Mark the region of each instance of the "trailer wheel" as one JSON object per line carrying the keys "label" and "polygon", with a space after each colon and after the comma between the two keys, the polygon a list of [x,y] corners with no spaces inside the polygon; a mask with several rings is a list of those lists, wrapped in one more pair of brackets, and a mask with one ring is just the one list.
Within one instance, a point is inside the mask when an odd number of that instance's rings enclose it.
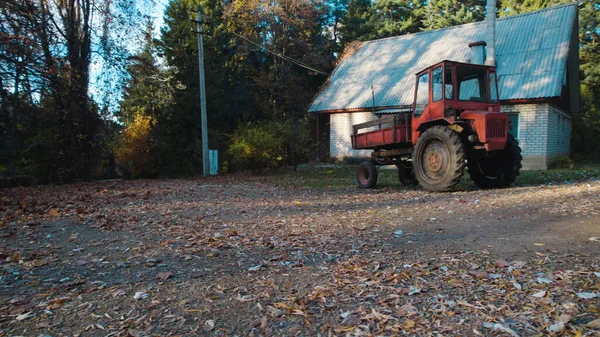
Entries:
{"label": "trailer wheel", "polygon": [[357,182],[360,188],[366,189],[373,188],[376,186],[378,174],[377,169],[374,163],[370,161],[365,161],[360,164],[357,173]]}
{"label": "trailer wheel", "polygon": [[422,133],[415,145],[412,156],[416,179],[426,189],[432,191],[450,191],[457,185],[463,174],[466,158],[464,145],[456,132],[444,126],[433,126]]}
{"label": "trailer wheel", "polygon": [[418,184],[418,182],[415,176],[415,173],[414,168],[411,162],[403,162],[397,165],[398,169],[398,177],[401,184],[405,186],[413,186]]}
{"label": "trailer wheel", "polygon": [[467,165],[469,174],[473,182],[479,187],[484,189],[505,187],[515,182],[516,178],[520,173],[522,157],[520,148],[517,141],[513,136],[509,134],[507,139],[507,143],[505,149],[496,152],[495,156],[487,158],[479,158],[475,156],[469,160]]}

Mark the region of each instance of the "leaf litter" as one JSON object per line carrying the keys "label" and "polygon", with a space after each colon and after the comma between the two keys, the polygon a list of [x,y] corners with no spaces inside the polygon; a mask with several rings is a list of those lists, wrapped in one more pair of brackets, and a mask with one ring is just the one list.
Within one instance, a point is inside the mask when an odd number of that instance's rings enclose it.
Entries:
{"label": "leaf litter", "polygon": [[[594,336],[600,333],[598,298],[600,291],[600,267],[593,235],[598,231],[600,183],[594,181],[568,185],[434,194],[419,190],[400,190],[396,187],[365,191],[348,188],[319,191],[285,186],[264,176],[228,176],[204,180],[126,181],[8,189],[0,192],[0,277],[3,283],[0,298],[0,334],[62,335],[161,336],[194,335],[420,335],[424,336],[455,335],[563,335]],[[578,235],[559,247],[551,237],[540,237],[535,230],[547,231],[545,217],[562,217]],[[523,229],[524,240],[509,242],[515,228]],[[501,232],[508,220],[517,224]],[[398,218],[406,221],[398,230]],[[477,200],[477,208],[466,200]],[[554,236],[563,229],[553,229]]]}

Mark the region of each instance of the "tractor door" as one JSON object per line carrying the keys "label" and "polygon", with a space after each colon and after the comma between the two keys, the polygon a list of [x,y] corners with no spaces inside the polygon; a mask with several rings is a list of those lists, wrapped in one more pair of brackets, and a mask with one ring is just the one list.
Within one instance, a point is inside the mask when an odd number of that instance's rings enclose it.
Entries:
{"label": "tractor door", "polygon": [[419,134],[417,131],[418,128],[423,122],[428,120],[430,107],[430,69],[427,69],[418,75],[415,88],[415,92],[412,115],[413,114],[411,126],[412,128],[412,142],[415,143]]}
{"label": "tractor door", "polygon": [[432,121],[443,119],[446,117],[444,114],[446,102],[447,99],[453,99],[452,75],[451,68],[446,69],[446,74],[444,68],[444,64],[439,64],[424,71],[417,75],[417,81],[415,89],[415,95],[413,107],[413,115],[412,124],[413,136],[412,134],[413,145],[419,135],[419,127],[423,124]]}

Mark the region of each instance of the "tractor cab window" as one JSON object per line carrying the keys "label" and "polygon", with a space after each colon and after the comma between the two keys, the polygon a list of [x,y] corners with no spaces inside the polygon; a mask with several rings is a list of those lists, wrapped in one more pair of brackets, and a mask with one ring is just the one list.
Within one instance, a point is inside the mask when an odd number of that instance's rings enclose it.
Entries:
{"label": "tractor cab window", "polygon": [[425,73],[419,77],[417,84],[417,90],[415,103],[414,114],[416,116],[420,116],[424,111],[428,103],[429,99],[429,73]]}
{"label": "tractor cab window", "polygon": [[481,68],[457,67],[456,76],[458,87],[458,99],[464,101],[483,102],[487,102],[486,77],[486,70]]}
{"label": "tractor cab window", "polygon": [[442,71],[442,67],[440,66],[441,67],[434,68],[432,74],[432,101],[434,102],[438,101],[442,99],[443,87]]}
{"label": "tractor cab window", "polygon": [[454,99],[454,88],[452,74],[452,68],[446,68],[444,71],[444,79],[445,83],[444,87],[445,97],[447,99]]}
{"label": "tractor cab window", "polygon": [[496,74],[492,72],[489,76],[490,80],[490,102],[495,103],[499,102],[498,101],[498,96],[497,85]]}

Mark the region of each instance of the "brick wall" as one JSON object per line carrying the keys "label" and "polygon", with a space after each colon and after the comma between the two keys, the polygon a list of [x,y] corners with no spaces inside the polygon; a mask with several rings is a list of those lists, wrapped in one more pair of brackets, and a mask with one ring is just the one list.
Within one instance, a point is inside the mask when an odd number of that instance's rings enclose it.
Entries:
{"label": "brick wall", "polygon": [[352,150],[351,140],[352,128],[353,125],[370,121],[378,118],[371,112],[362,112],[358,113],[344,113],[332,114],[330,117],[330,157],[337,160],[342,160],[347,157],[356,158],[369,157],[372,151],[368,150],[364,150],[358,151]]}
{"label": "brick wall", "polygon": [[549,110],[548,137],[548,161],[550,165],[558,161],[562,157],[569,156],[570,152],[571,118],[556,106],[550,105]]}
{"label": "brick wall", "polygon": [[518,113],[519,117],[519,141],[524,159],[523,164],[523,170],[546,170],[561,157],[569,155],[570,134],[571,122],[570,117],[559,108],[550,104],[544,103],[542,104],[534,104],[502,105],[502,111],[509,113]]}

